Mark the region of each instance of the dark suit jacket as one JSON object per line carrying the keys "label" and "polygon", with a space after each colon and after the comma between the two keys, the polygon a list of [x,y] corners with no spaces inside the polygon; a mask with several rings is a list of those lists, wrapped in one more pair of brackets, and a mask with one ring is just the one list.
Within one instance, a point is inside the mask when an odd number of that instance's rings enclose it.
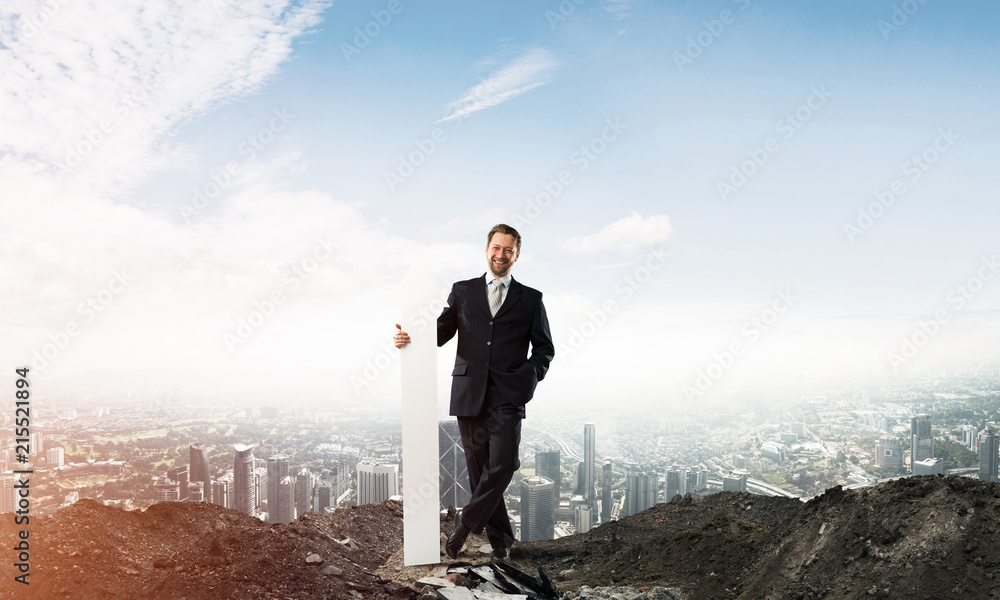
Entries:
{"label": "dark suit jacket", "polygon": [[[491,317],[484,276],[454,283],[447,306],[437,320],[438,347],[444,344],[458,332],[458,346],[453,375],[450,408],[451,416],[478,416],[483,409],[488,377],[494,382],[493,401],[496,405],[508,403],[522,408],[532,398],[537,382],[543,379],[554,354],[554,346],[541,293],[512,279],[505,300],[495,317]],[[528,356],[529,342],[532,350]]]}

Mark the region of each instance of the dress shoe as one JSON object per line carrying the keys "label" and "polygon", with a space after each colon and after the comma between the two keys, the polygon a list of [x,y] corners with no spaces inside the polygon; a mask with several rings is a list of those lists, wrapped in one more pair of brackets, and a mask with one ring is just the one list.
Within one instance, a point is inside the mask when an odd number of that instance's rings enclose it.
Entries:
{"label": "dress shoe", "polygon": [[455,522],[455,526],[452,533],[448,536],[445,547],[446,553],[449,559],[455,560],[462,548],[470,532],[462,521],[462,511],[460,510],[456,513]]}
{"label": "dress shoe", "polygon": [[506,563],[510,556],[510,552],[508,548],[504,547],[500,547],[495,549],[491,552],[490,559],[491,562],[502,562]]}

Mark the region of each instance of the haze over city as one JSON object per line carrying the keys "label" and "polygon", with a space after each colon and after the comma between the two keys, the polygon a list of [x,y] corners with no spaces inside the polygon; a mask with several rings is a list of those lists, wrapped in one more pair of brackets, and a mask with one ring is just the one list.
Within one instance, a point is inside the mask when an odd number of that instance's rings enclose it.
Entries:
{"label": "haze over city", "polygon": [[[404,1],[344,3],[304,2],[178,2],[169,6],[5,3],[0,28],[0,52],[7,74],[0,82],[0,308],[0,364],[29,365],[41,399],[46,388],[183,389],[235,394],[262,389],[288,401],[303,393],[336,405],[399,405],[398,351],[391,347],[402,275],[414,261],[432,270],[445,299],[450,283],[485,272],[485,234],[494,223],[509,222],[525,237],[514,278],[543,292],[557,355],[527,414],[612,403],[621,412],[649,403],[673,411],[698,403],[824,394],[842,384],[997,363],[1000,316],[996,227],[1000,210],[988,186],[997,157],[998,9],[993,3],[853,2],[814,4],[721,1],[693,4],[628,1],[416,4]],[[454,351],[453,344],[437,354],[443,413]],[[444,304],[428,305],[430,320]]]}

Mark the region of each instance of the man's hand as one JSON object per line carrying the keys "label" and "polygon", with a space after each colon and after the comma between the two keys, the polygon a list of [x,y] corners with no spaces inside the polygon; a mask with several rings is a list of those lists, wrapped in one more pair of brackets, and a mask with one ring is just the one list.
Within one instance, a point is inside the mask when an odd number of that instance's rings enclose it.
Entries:
{"label": "man's hand", "polygon": [[399,330],[394,336],[394,343],[396,348],[402,348],[407,345],[411,342],[410,336],[405,332],[401,330],[401,325],[397,323],[395,326]]}

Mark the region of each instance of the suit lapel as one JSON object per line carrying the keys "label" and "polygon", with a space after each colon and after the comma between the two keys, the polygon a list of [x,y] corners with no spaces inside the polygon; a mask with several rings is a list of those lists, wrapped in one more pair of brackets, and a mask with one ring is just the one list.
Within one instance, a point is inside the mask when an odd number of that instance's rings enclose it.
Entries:
{"label": "suit lapel", "polygon": [[[507,292],[506,298],[495,316],[496,317],[500,317],[510,309],[512,308],[514,304],[520,300],[521,292],[521,284],[515,281],[512,276],[511,281],[510,288]],[[485,296],[485,289],[484,291],[484,298]]]}
{"label": "suit lapel", "polygon": [[489,301],[487,296],[485,278],[485,273],[482,277],[478,278],[478,284],[473,286],[477,290],[475,294],[478,303],[488,316],[490,313]]}

